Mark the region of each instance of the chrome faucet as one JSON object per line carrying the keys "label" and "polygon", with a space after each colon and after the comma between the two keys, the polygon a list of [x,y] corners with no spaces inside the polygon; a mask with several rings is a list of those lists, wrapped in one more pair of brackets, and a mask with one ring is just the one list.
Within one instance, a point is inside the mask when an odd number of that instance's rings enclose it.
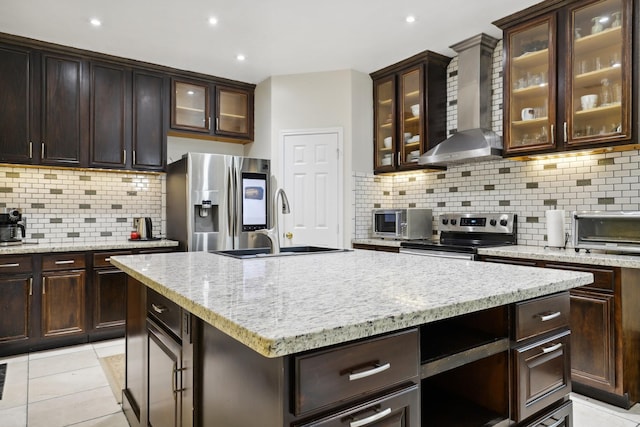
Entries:
{"label": "chrome faucet", "polygon": [[290,207],[288,199],[284,189],[278,188],[274,194],[272,206],[272,212],[273,224],[272,228],[266,229],[256,230],[256,233],[264,235],[270,240],[270,250],[271,254],[279,254],[280,252],[278,217],[278,199],[280,196],[282,201],[281,210],[283,214],[290,214]]}

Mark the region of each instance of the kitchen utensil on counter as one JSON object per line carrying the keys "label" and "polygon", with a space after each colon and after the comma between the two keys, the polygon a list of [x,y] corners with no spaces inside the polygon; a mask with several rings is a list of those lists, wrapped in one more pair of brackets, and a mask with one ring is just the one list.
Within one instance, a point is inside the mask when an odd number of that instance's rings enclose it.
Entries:
{"label": "kitchen utensil on counter", "polygon": [[545,211],[546,226],[547,234],[547,246],[557,248],[563,248],[566,246],[565,219],[565,210],[549,210]]}
{"label": "kitchen utensil on counter", "polygon": [[15,245],[23,244],[22,239],[26,237],[26,232],[21,210],[17,208],[4,208],[4,210],[0,211],[0,246]]}
{"label": "kitchen utensil on counter", "polygon": [[139,235],[139,240],[148,240],[153,239],[153,230],[152,221],[150,217],[137,217],[133,219],[134,223],[134,227]]}

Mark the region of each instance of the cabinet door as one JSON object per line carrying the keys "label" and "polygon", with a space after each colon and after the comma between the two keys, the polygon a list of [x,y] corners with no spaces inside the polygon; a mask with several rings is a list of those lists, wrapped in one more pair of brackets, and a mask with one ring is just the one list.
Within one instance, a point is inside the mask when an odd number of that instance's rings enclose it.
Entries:
{"label": "cabinet door", "polygon": [[580,2],[580,5],[569,9],[570,29],[569,60],[566,66],[566,93],[564,97],[568,106],[565,139],[568,146],[578,146],[591,143],[613,143],[630,139],[631,135],[632,69],[631,43],[632,39],[632,2],[624,0],[603,0],[599,1]]}
{"label": "cabinet door", "polygon": [[42,99],[40,147],[41,160],[42,164],[58,164],[72,166],[81,165],[82,161],[81,152],[81,142],[87,141],[88,107],[83,82],[83,77],[85,65],[82,59],[45,53],[42,56]]}
{"label": "cabinet door", "polygon": [[399,109],[401,131],[397,142],[399,155],[398,161],[400,166],[417,165],[418,159],[423,152],[422,141],[425,139],[421,134],[424,127],[422,123],[423,119],[424,107],[422,102],[424,90],[423,86],[424,76],[423,66],[418,66],[401,73],[399,77],[400,102]]}
{"label": "cabinet door", "polygon": [[180,425],[181,416],[180,412],[181,402],[181,375],[180,346],[176,343],[151,322],[148,323],[148,425],[155,427],[176,427]]}
{"label": "cabinet door", "polygon": [[133,74],[133,138],[132,167],[136,169],[157,170],[163,169],[166,162],[167,106],[168,78],[162,75],[135,70]]}
{"label": "cabinet door", "polygon": [[514,360],[514,408],[516,421],[521,421],[568,395],[571,390],[569,338],[569,331],[513,350]]}
{"label": "cabinet door", "polygon": [[93,287],[94,293],[93,309],[94,309],[92,326],[93,330],[123,326],[125,323],[125,306],[126,286],[127,274],[117,269],[102,269],[94,272],[94,280]]}
{"label": "cabinet door", "polygon": [[32,102],[33,88],[30,72],[33,65],[33,54],[27,49],[17,48],[10,46],[0,46],[0,93],[2,97],[0,104],[0,161],[12,162],[31,163],[33,158],[32,153],[33,146],[30,140]]}
{"label": "cabinet door", "polygon": [[30,335],[30,303],[32,292],[32,278],[24,276],[0,276],[0,309],[3,313],[0,317],[0,343],[5,342],[28,339]]}
{"label": "cabinet door", "polygon": [[374,155],[374,169],[377,171],[393,171],[395,167],[396,136],[395,119],[395,78],[392,76],[387,78],[376,81],[374,85],[374,111],[375,129],[374,142],[375,146]]}
{"label": "cabinet door", "polygon": [[249,91],[217,86],[215,91],[216,95],[216,126],[215,133],[218,135],[248,139],[253,139],[252,129],[253,131],[253,96]]}
{"label": "cabinet door", "polygon": [[42,273],[42,337],[52,337],[83,333],[85,332],[85,270],[74,270]]}
{"label": "cabinet door", "polygon": [[571,343],[573,351],[571,363],[572,379],[576,382],[615,393],[615,385],[616,381],[615,368],[616,351],[615,346],[615,323],[614,296],[610,294],[572,290],[571,295],[571,301],[570,305],[572,334]]}
{"label": "cabinet door", "polygon": [[107,64],[91,63],[90,68],[90,162],[90,166],[113,167],[121,168],[125,166],[127,149],[129,144],[128,140],[130,135],[129,102],[130,71],[122,67]]}
{"label": "cabinet door", "polygon": [[192,82],[173,80],[172,85],[171,127],[177,129],[181,129],[205,133],[209,133],[211,129],[210,124],[210,89],[208,84],[203,82]]}
{"label": "cabinet door", "polygon": [[556,14],[551,14],[506,32],[505,39],[506,64],[504,114],[505,152],[511,154],[526,151],[547,150],[555,148],[556,116],[556,51]]}

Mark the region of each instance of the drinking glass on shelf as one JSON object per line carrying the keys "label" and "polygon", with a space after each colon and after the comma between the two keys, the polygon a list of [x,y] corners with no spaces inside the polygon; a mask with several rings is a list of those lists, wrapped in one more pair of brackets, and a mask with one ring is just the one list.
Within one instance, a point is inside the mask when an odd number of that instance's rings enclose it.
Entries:
{"label": "drinking glass on shelf", "polygon": [[615,103],[621,103],[622,87],[623,86],[619,83],[614,83],[612,86],[612,101]]}
{"label": "drinking glass on shelf", "polygon": [[606,79],[606,78],[601,80],[601,84],[600,103],[602,105],[607,105],[611,104],[611,100],[612,96],[611,93],[611,89],[609,79]]}

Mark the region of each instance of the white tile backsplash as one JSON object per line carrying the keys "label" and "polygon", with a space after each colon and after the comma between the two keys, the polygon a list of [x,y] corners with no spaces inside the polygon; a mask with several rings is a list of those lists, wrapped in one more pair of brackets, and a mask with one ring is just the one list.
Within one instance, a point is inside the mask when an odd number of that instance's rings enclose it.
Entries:
{"label": "white tile backsplash", "polygon": [[129,237],[132,228],[133,217],[146,216],[153,218],[154,234],[163,236],[165,228],[164,198],[165,178],[164,174],[150,173],[96,170],[80,170],[67,168],[15,167],[7,165],[0,165],[0,208],[7,207],[21,208],[26,221],[27,235],[25,241],[37,243],[83,243],[97,240],[106,241],[121,241]]}

